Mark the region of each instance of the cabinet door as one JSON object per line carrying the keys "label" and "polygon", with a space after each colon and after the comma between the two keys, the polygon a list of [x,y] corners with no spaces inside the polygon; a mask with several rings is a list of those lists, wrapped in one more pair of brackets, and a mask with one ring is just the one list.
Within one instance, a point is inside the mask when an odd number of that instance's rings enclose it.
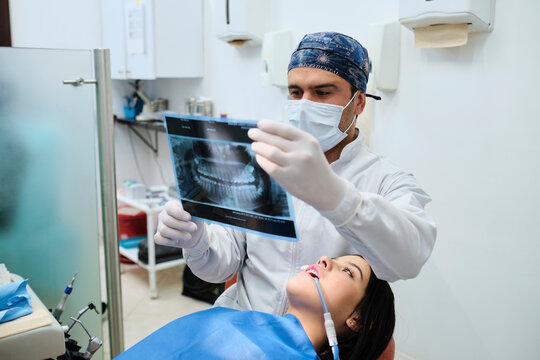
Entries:
{"label": "cabinet door", "polygon": [[154,48],[154,38],[153,29],[154,23],[153,0],[102,0],[103,43],[105,48],[110,48],[111,75],[112,79],[155,79]]}
{"label": "cabinet door", "polygon": [[110,49],[111,78],[115,79],[124,79],[128,78],[126,68],[125,45],[123,11],[124,7],[123,0],[102,0],[102,17],[103,39],[103,47]]}
{"label": "cabinet door", "polygon": [[103,42],[105,47],[110,49],[111,65],[111,75],[113,79],[142,79],[203,77],[203,2],[199,0],[102,0],[103,32]]}
{"label": "cabinet door", "polygon": [[[2,96],[0,103],[0,143],[2,147],[0,158],[0,263],[5,263],[9,271],[28,279],[31,287],[49,309],[57,305],[68,282],[77,273],[74,289],[67,302],[60,320],[64,325],[91,301],[100,308],[101,296],[99,243],[100,239],[99,202],[100,194],[98,189],[97,130],[95,85],[74,86],[61,84],[63,80],[71,80],[79,76],[85,79],[95,79],[93,53],[88,50],[65,50],[0,47],[0,73]],[[102,317],[90,312],[80,319],[91,335],[103,340]],[[85,350],[90,336],[78,324],[69,335]],[[0,350],[0,359],[21,359],[17,354],[3,356]],[[100,349],[92,359],[102,360],[104,351]],[[28,344],[28,346],[43,346],[46,344]]]}
{"label": "cabinet door", "polygon": [[156,79],[155,65],[154,36],[155,19],[154,14],[154,0],[125,0],[123,12],[125,41],[126,67],[127,77],[133,79]]}

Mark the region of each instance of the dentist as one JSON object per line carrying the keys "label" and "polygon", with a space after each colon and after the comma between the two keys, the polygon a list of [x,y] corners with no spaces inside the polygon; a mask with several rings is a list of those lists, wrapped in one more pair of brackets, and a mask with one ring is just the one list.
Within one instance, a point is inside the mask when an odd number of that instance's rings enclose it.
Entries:
{"label": "dentist", "polygon": [[216,305],[243,310],[256,310],[281,315],[286,311],[288,304],[285,290],[287,281],[307,262],[324,254],[333,257],[351,253],[361,253],[370,264],[377,277],[389,281],[416,277],[431,253],[436,239],[436,224],[423,207],[432,200],[417,184],[412,174],[403,171],[369,149],[356,127],[356,118],[364,109],[367,100],[366,87],[370,70],[367,50],[353,38],[339,33],[328,32],[308,34],[304,37],[291,57],[288,74],[289,101],[288,106],[288,124],[262,119],[249,133],[258,164],[292,195],[298,233],[298,243],[278,240],[192,219],[178,201],[169,202],[160,215],[155,241],[159,244],[183,248],[187,264],[196,275],[209,282],[224,282],[238,273],[237,283],[228,289],[216,300]]}

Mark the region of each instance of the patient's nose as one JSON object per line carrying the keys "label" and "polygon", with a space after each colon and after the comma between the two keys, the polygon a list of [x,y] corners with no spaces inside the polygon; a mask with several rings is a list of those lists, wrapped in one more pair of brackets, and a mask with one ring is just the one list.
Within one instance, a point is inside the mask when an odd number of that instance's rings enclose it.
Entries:
{"label": "patient's nose", "polygon": [[332,265],[332,261],[328,256],[324,256],[320,258],[317,263],[323,270],[331,270]]}

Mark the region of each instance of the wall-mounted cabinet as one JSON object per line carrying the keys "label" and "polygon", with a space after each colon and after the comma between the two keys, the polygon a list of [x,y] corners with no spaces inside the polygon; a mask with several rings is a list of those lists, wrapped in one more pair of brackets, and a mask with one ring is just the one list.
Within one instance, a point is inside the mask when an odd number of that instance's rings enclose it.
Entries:
{"label": "wall-mounted cabinet", "polygon": [[203,2],[199,0],[102,0],[103,40],[104,47],[110,49],[111,65],[111,74],[113,79],[142,79],[203,77]]}

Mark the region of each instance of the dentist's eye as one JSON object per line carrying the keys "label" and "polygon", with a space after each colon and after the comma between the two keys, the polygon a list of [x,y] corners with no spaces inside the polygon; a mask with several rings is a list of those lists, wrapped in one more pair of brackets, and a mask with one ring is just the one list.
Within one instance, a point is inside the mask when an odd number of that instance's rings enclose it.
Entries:
{"label": "dentist's eye", "polygon": [[333,94],[329,92],[323,92],[320,91],[316,92],[316,97],[321,101],[328,101],[328,99],[330,99]]}
{"label": "dentist's eye", "polygon": [[302,92],[298,89],[289,89],[289,98],[292,99],[301,99],[302,97]]}

